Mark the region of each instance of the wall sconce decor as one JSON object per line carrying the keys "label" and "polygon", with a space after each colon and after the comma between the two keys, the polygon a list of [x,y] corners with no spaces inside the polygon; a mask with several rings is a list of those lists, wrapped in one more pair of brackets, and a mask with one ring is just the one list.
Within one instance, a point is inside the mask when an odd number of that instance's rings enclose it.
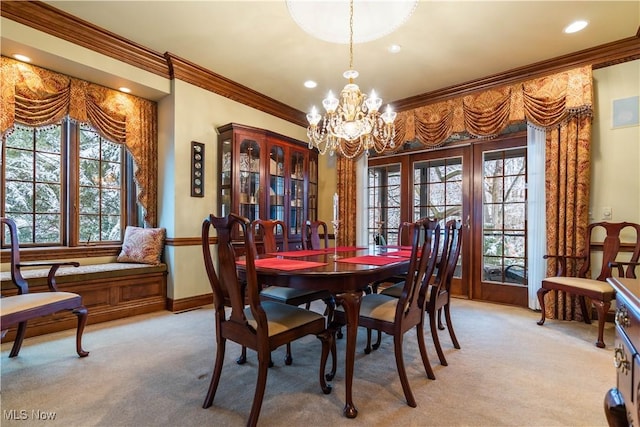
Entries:
{"label": "wall sconce decor", "polygon": [[204,144],[192,141],[191,144],[191,197],[204,197]]}

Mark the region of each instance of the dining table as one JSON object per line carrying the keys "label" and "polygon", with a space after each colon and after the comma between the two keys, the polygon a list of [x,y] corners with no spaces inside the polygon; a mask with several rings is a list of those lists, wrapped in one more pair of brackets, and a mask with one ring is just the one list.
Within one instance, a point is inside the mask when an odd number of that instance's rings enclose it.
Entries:
{"label": "dining table", "polygon": [[[356,418],[358,411],[353,401],[352,390],[357,333],[360,307],[362,296],[370,283],[383,280],[407,272],[410,258],[410,248],[397,246],[371,246],[367,247],[340,247],[312,250],[298,250],[259,255],[255,262],[258,281],[266,286],[273,285],[309,290],[325,290],[333,295],[337,304],[344,308],[346,323],[345,378],[345,405],[343,413],[347,418]],[[237,268],[242,272],[245,268],[240,261]]]}

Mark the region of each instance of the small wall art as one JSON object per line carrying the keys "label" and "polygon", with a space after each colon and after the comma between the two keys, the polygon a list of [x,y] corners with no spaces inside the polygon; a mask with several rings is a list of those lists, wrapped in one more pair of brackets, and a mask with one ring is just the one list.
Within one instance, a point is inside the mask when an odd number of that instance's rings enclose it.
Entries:
{"label": "small wall art", "polygon": [[205,149],[204,144],[192,141],[191,144],[191,197],[204,197],[204,161]]}
{"label": "small wall art", "polygon": [[631,97],[613,100],[612,111],[612,129],[633,126],[638,126],[640,122],[639,116],[640,104],[640,96],[635,96]]}

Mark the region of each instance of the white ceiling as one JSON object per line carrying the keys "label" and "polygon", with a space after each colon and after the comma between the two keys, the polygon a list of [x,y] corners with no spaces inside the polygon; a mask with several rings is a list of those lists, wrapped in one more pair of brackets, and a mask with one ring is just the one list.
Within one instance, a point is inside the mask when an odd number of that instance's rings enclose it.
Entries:
{"label": "white ceiling", "polygon": [[[395,32],[380,39],[354,46],[354,68],[361,73],[356,82],[365,93],[374,88],[386,103],[448,87],[633,36],[640,26],[640,1],[431,1],[421,0],[409,20]],[[328,90],[339,91],[346,82],[341,75],[349,66],[349,45],[329,43],[315,39],[299,28],[289,15],[285,1],[79,1],[47,1],[53,6],[160,53],[170,52],[297,109],[307,112],[313,104],[318,106]],[[581,32],[567,36],[561,30],[576,18],[586,20],[591,24]],[[403,50],[395,55],[386,51],[391,43],[401,44]],[[318,82],[316,89],[306,89],[302,83],[310,78]]]}

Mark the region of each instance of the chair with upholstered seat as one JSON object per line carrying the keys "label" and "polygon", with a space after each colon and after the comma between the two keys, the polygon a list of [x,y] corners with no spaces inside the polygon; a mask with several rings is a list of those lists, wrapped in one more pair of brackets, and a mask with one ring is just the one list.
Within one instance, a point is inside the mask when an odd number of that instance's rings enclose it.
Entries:
{"label": "chair with upholstered seat", "polygon": [[[204,220],[202,227],[202,244],[205,267],[214,298],[215,318],[216,356],[210,384],[203,406],[208,409],[212,404],[220,381],[227,339],[258,352],[258,376],[248,425],[253,426],[257,424],[266,386],[271,351],[290,342],[311,334],[316,335],[322,342],[319,376],[321,388],[325,394],[330,392],[332,388],[325,383],[325,366],[329,352],[333,346],[333,335],[326,330],[326,318],[318,313],[294,306],[273,301],[261,301],[255,265],[256,250],[253,230],[248,219],[232,214],[225,217],[210,216]],[[244,240],[246,284],[239,280],[236,265],[236,259],[231,239],[232,231],[239,227]],[[217,233],[217,269],[214,265],[210,242],[210,230],[213,226]],[[230,310],[224,308],[231,306]]]}
{"label": "chair with upholstered seat", "polygon": [[[14,285],[18,288],[17,295],[3,296],[0,300],[0,328],[4,337],[8,329],[14,325],[18,325],[15,339],[9,357],[16,357],[20,351],[26,332],[28,320],[49,315],[65,310],[70,311],[77,316],[76,347],[77,354],[81,357],[85,357],[90,353],[82,349],[82,337],[88,314],[80,295],[75,293],[57,291],[55,276],[60,266],[70,266],[79,267],[78,262],[32,263],[21,263],[17,228],[15,223],[11,218],[0,218],[0,223],[8,228],[11,247],[11,278]],[[29,293],[28,282],[22,277],[21,268],[38,267],[49,266],[50,268],[47,279],[49,291]],[[4,227],[0,227],[0,231],[4,232]]]}
{"label": "chair with upholstered seat", "polygon": [[[416,407],[417,405],[409,384],[403,358],[403,338],[405,333],[411,330],[415,330],[423,365],[428,378],[436,379],[427,355],[424,337],[424,326],[425,294],[428,283],[428,278],[432,275],[435,268],[439,238],[439,223],[434,220],[424,219],[416,222],[410,230],[410,238],[412,250],[407,277],[412,279],[405,281],[400,298],[375,293],[364,295],[362,299],[358,321],[359,326],[374,330],[378,330],[393,336],[396,366],[406,400],[409,406]],[[336,325],[345,325],[345,315],[342,307],[337,307],[335,313]],[[421,233],[425,238],[419,238]]]}
{"label": "chair with upholstered seat", "polygon": [[302,249],[320,249],[329,247],[328,236],[328,229],[327,224],[323,221],[314,221],[308,220],[303,223],[301,233],[302,231]]}
{"label": "chair with upholstered seat", "polygon": [[[563,292],[577,297],[585,323],[591,324],[591,316],[589,312],[589,301],[595,306],[598,318],[598,334],[596,346],[602,348],[606,347],[603,338],[606,315],[615,297],[615,290],[606,282],[607,278],[615,274],[621,277],[635,278],[635,267],[639,265],[640,251],[640,224],[625,222],[615,223],[600,222],[591,224],[587,227],[585,239],[586,247],[583,254],[577,256],[561,255],[545,255],[544,259],[553,259],[557,276],[545,278],[537,294],[542,314],[541,320],[536,323],[543,325],[546,318],[546,309],[545,296],[549,291]],[[599,271],[595,271],[591,258],[599,240],[598,234],[602,229],[605,235],[602,245],[602,262]],[[621,236],[630,236],[626,238],[628,248],[624,252],[631,255],[623,256],[623,246]],[[629,259],[624,262],[621,258]]]}
{"label": "chair with upholstered seat", "polygon": [[[326,315],[331,320],[335,304],[334,305],[332,295],[326,291],[318,291],[297,289],[288,287],[278,286],[269,286],[262,289],[260,293],[261,299],[275,301],[291,305],[298,306],[304,304],[306,309],[309,309],[311,302],[322,299],[326,302],[327,306]],[[277,253],[278,250],[276,236],[281,236],[283,248],[288,248],[288,240],[285,223],[280,220],[268,220],[258,219],[251,222],[254,229],[262,239],[263,253]],[[285,364],[289,366],[292,362],[290,342],[288,343],[285,359]],[[280,234],[276,233],[278,228],[280,229]],[[243,351],[243,356],[246,361],[246,356]]]}
{"label": "chair with upholstered seat", "polygon": [[[461,239],[460,232],[462,226],[460,220],[448,220],[443,231],[444,236],[441,255],[438,260],[436,277],[428,287],[426,294],[426,304],[425,308],[428,316],[432,338],[441,364],[447,366],[447,362],[439,340],[438,329],[443,330],[445,329],[441,319],[443,309],[450,337],[455,349],[461,348],[454,331],[450,311],[450,293],[451,285],[461,250]],[[403,283],[401,282],[383,290],[382,294],[399,298],[401,294]],[[376,343],[374,349],[380,344],[380,334]]]}

